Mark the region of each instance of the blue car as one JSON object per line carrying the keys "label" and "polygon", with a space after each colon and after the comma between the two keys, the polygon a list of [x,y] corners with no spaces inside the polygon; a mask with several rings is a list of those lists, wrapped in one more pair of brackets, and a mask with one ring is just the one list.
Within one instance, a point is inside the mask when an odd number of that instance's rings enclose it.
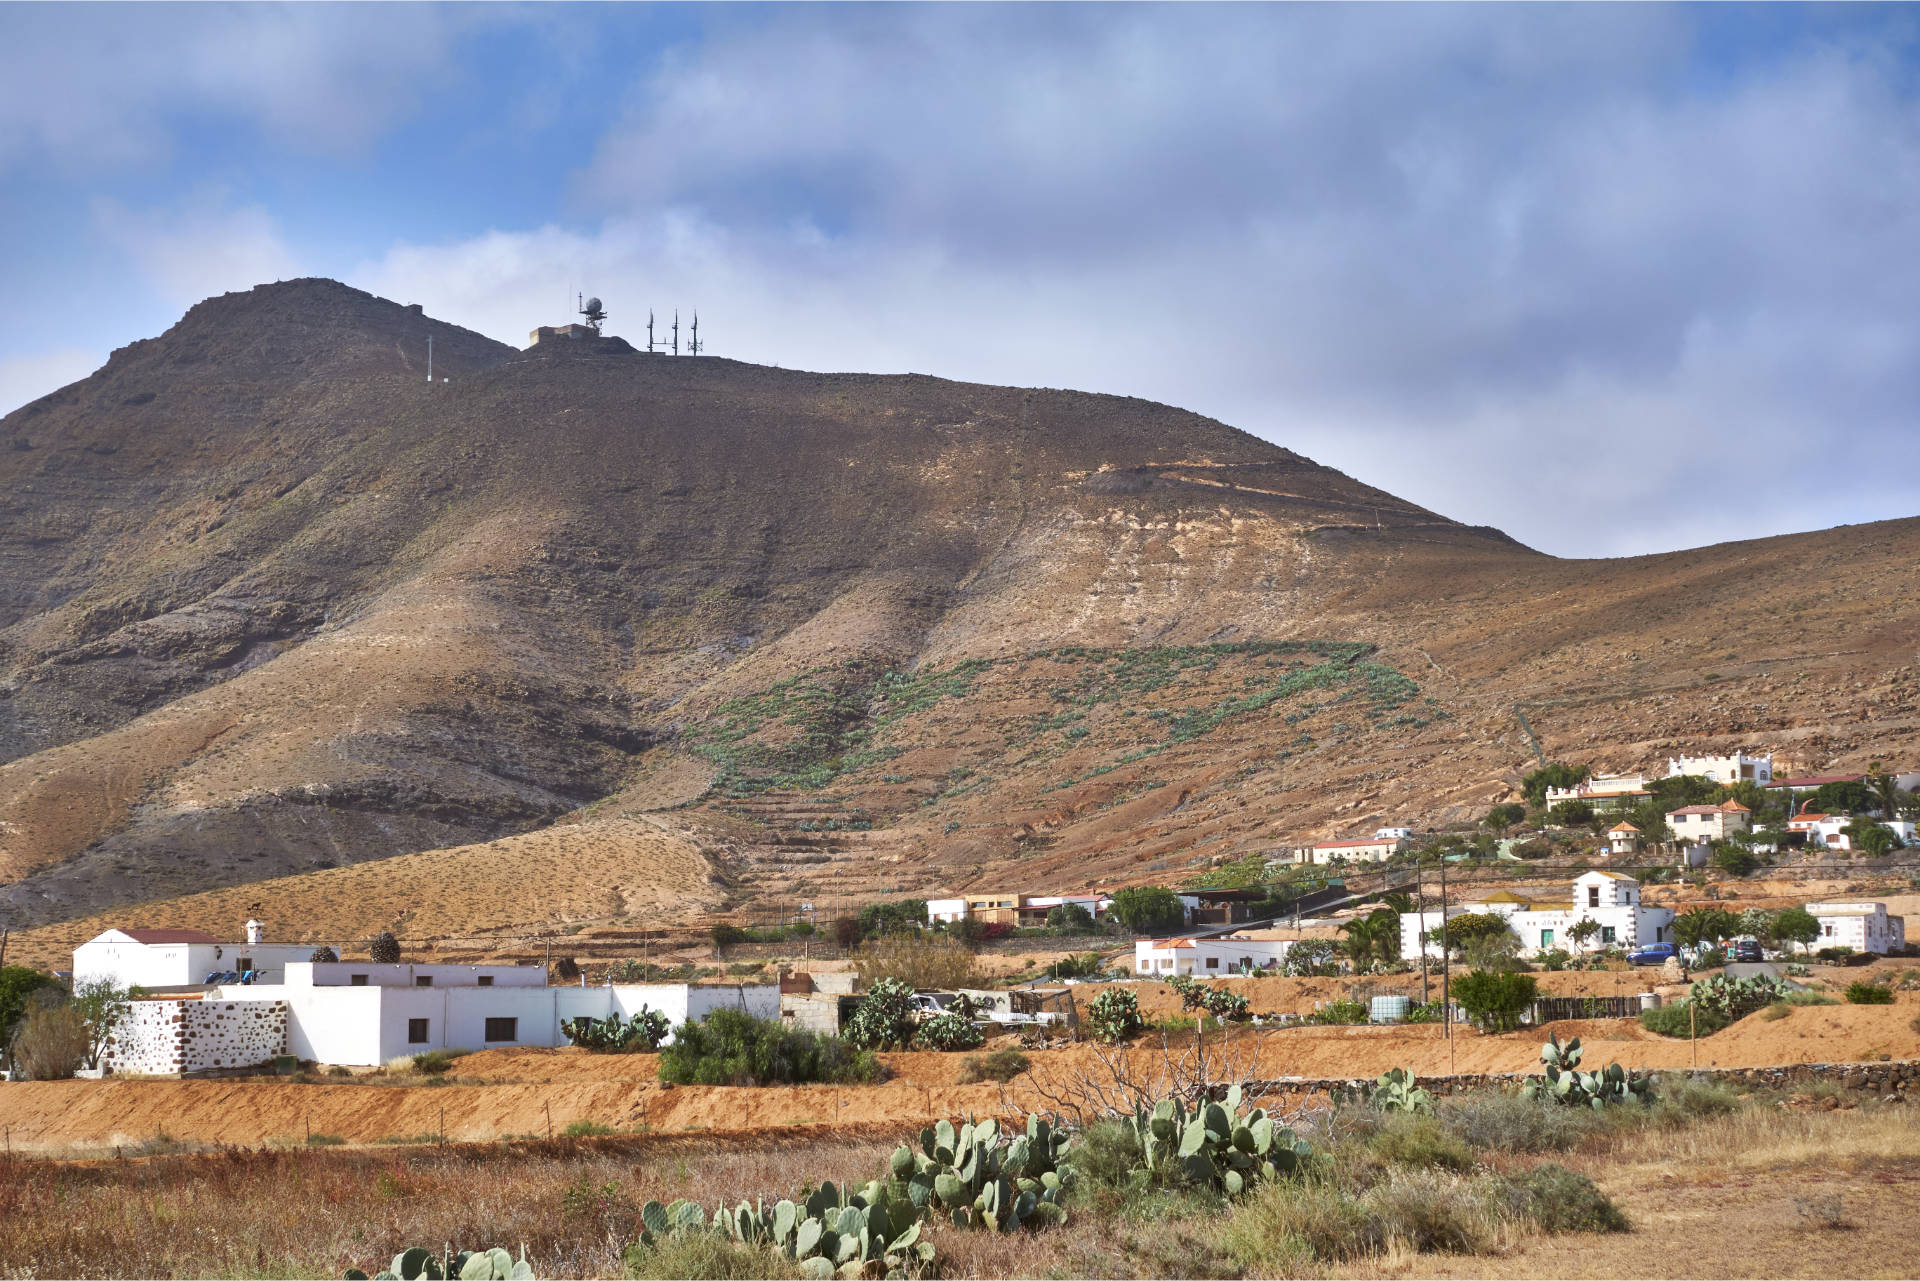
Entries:
{"label": "blue car", "polygon": [[1632,965],[1659,965],[1677,955],[1677,947],[1671,943],[1654,943],[1630,953],[1627,959]]}

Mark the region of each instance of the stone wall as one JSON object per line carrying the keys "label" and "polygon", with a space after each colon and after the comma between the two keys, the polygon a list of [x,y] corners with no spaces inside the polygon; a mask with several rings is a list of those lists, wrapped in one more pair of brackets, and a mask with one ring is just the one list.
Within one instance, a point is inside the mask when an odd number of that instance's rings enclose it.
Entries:
{"label": "stone wall", "polygon": [[[1658,1069],[1654,1074],[1669,1081],[1691,1079],[1722,1083],[1738,1091],[1761,1089],[1787,1089],[1819,1082],[1898,1101],[1920,1100],[1920,1060],[1838,1063],[1817,1063],[1758,1068]],[[1365,1100],[1376,1086],[1373,1079],[1323,1078],[1281,1078],[1258,1083],[1260,1089],[1268,1094],[1330,1095],[1337,1099]],[[1535,1073],[1419,1076],[1416,1083],[1437,1097],[1493,1088],[1514,1089]],[[1224,1085],[1214,1091],[1216,1098],[1224,1093]]]}
{"label": "stone wall", "polygon": [[112,1073],[165,1075],[259,1066],[286,1052],[288,1006],[280,1000],[211,1001],[207,1000],[151,1000],[133,1002],[109,1040],[102,1061]]}

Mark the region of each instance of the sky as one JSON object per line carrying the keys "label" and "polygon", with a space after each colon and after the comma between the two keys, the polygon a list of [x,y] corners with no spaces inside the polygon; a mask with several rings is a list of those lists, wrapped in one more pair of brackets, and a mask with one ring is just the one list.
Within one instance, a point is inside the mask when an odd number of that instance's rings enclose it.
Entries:
{"label": "sky", "polygon": [[90,373],[116,346],[161,332],[202,297],[295,276],[328,275],[520,346],[533,326],[568,321],[576,290],[606,299],[610,334],[643,335],[647,315],[700,314],[709,354],[806,369],[896,372],[1138,395],[1211,415],[1458,520],[1493,525],[1555,556],[1616,557],[1920,513],[1920,8],[1905,6],[1203,6],[0,5],[0,377],[0,413]]}

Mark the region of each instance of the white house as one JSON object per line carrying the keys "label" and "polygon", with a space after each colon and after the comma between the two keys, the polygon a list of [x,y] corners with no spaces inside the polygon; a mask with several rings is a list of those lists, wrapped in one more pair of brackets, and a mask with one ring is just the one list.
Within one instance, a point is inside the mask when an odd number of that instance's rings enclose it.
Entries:
{"label": "white house", "polygon": [[1667,813],[1667,821],[1677,840],[1684,843],[1695,843],[1711,840],[1723,840],[1736,833],[1745,833],[1751,829],[1751,811],[1736,801],[1730,800],[1718,805],[1702,805],[1688,806]]}
{"label": "white house", "polygon": [[1573,801],[1583,801],[1600,810],[1630,807],[1640,799],[1649,795],[1647,779],[1642,775],[1604,775],[1592,777],[1568,788],[1549,788],[1545,794],[1545,803],[1549,809],[1556,805]]}
{"label": "white house", "polygon": [[927,899],[928,924],[946,923],[950,924],[965,919],[967,912],[967,899],[963,898]]}
{"label": "white house", "polygon": [[1805,910],[1817,920],[1821,928],[1820,935],[1813,948],[1846,946],[1858,952],[1883,954],[1903,948],[1905,944],[1904,917],[1888,915],[1885,903],[1875,901],[1808,903]]}
{"label": "white house", "polygon": [[1607,835],[1611,853],[1615,855],[1630,855],[1637,852],[1642,836],[1640,829],[1630,823],[1623,821],[1608,830]]}
{"label": "white house", "polygon": [[1376,830],[1374,834],[1374,840],[1411,840],[1414,834],[1414,829],[1410,827],[1384,827]]}
{"label": "white house", "polygon": [[1337,858],[1350,862],[1372,862],[1383,861],[1406,850],[1410,842],[1404,837],[1376,838],[1321,842],[1295,851],[1296,862],[1327,865]]}
{"label": "white house", "polygon": [[[1844,830],[1856,820],[1846,815],[1800,814],[1790,818],[1788,826],[1790,832],[1800,832],[1806,835],[1807,844],[1840,851],[1851,851],[1856,848],[1853,838]],[[1891,830],[1903,845],[1912,846],[1920,843],[1915,822],[1901,820],[1879,822]]]}
{"label": "white house", "polygon": [[1687,775],[1706,778],[1723,785],[1730,785],[1743,781],[1751,781],[1767,787],[1773,782],[1771,755],[1749,756],[1741,752],[1724,756],[1682,756],[1670,758],[1668,762],[1668,777]]}
{"label": "white house", "polygon": [[[1570,906],[1548,905],[1504,890],[1474,904],[1448,906],[1448,918],[1470,911],[1502,915],[1520,942],[1522,956],[1557,948],[1575,949],[1567,933],[1583,919],[1593,919],[1600,929],[1585,945],[1588,951],[1615,945],[1628,948],[1669,940],[1674,914],[1671,909],[1644,905],[1637,879],[1616,872],[1588,871],[1573,882]],[[1439,947],[1421,940],[1441,922],[1438,910],[1401,914],[1402,957],[1417,957],[1423,945],[1431,956],[1440,956]]]}
{"label": "white house", "polygon": [[[75,976],[108,973],[98,965],[112,945],[113,977],[147,988],[192,988],[190,993],[135,1002],[109,1045],[104,1061],[114,1072],[169,1073],[256,1066],[284,1054],[319,1063],[366,1067],[425,1050],[560,1046],[569,1043],[559,1024],[575,1017],[632,1016],[644,1007],[664,1011],[675,1027],[721,1006],[736,1006],[765,1019],[779,1017],[778,986],[606,985],[594,987],[548,986],[544,967],[533,965],[450,965],[326,962],[291,960],[282,962],[280,982],[159,983],[180,973],[179,949],[218,946],[198,940],[174,941],[183,931],[111,931],[76,950]],[[153,943],[141,943],[142,934],[159,936]],[[190,968],[205,959],[189,954]]]}
{"label": "white house", "polygon": [[1293,944],[1293,940],[1257,940],[1227,937],[1207,938],[1142,939],[1136,941],[1135,974],[1156,977],[1174,974],[1223,975],[1250,969],[1257,970],[1277,966]]}
{"label": "white house", "polygon": [[74,951],[74,982],[104,978],[152,992],[203,987],[217,974],[255,972],[257,983],[280,983],[288,963],[309,961],[315,944],[265,944],[258,922],[248,922],[249,943],[223,943],[210,934],[194,929],[110,929],[83,944]]}

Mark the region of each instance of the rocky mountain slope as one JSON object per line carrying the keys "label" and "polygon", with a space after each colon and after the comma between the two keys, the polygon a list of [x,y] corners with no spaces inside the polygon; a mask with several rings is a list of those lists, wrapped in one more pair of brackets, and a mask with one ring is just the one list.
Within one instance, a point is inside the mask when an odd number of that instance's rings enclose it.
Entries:
{"label": "rocky mountain slope", "polygon": [[[543,851],[657,849],[630,834],[672,828],[673,861],[642,852],[623,882],[634,915],[776,897],[866,896],[1016,880],[1034,888],[1146,879],[1308,839],[1469,816],[1503,795],[1534,755],[1513,711],[1520,704],[1550,753],[1625,768],[1681,747],[1769,746],[1807,769],[1915,754],[1917,520],[1618,561],[1562,562],[1436,515],[1207,418],[1134,399],[640,355],[618,339],[516,350],[330,281],[297,281],[203,302],[163,336],[119,351],[100,372],[0,420],[0,921],[14,926],[550,828]],[[488,899],[501,923],[532,916],[507,885]],[[673,867],[673,896],[639,892],[654,866]],[[443,384],[423,380],[428,335]]]}

